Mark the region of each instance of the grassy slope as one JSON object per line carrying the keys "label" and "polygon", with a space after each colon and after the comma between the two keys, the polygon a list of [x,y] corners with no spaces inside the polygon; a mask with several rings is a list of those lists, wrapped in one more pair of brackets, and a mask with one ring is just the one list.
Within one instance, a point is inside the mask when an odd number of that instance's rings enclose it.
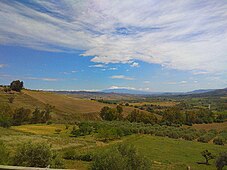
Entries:
{"label": "grassy slope", "polygon": [[201,143],[192,141],[178,140],[162,137],[153,136],[145,135],[137,136],[131,137],[124,142],[135,145],[139,151],[151,160],[155,169],[186,169],[189,165],[193,170],[208,169],[216,169],[214,165],[214,161],[210,161],[211,165],[208,166],[204,165],[200,165],[195,162],[204,162],[204,160],[200,153],[204,150],[208,149],[211,152],[216,155],[221,152],[227,151],[227,146],[218,146],[213,144]]}
{"label": "grassy slope", "polygon": [[[177,139],[172,139],[164,137],[160,137],[148,135],[134,135],[122,138],[121,140],[108,143],[103,143],[95,140],[94,136],[88,136],[76,138],[69,137],[69,134],[72,128],[72,125],[67,131],[64,127],[64,125],[43,125],[37,124],[39,125],[24,125],[10,128],[4,132],[0,127],[0,140],[4,140],[14,151],[15,146],[23,141],[33,140],[47,142],[52,144],[53,148],[58,150],[61,152],[67,149],[71,149],[89,151],[102,152],[102,150],[107,148],[116,143],[121,142],[128,144],[133,144],[138,150],[140,152],[151,160],[153,165],[152,165],[154,169],[178,169],[176,170],[186,169],[189,165],[193,170],[208,169],[215,169],[214,162],[215,161],[211,161],[209,166],[196,164],[196,162],[204,162],[203,158],[200,153],[202,151],[207,149],[211,152],[216,155],[220,152],[227,151],[227,146],[220,146],[212,144],[206,143],[201,143],[193,141],[188,141]],[[85,169],[89,164],[85,162],[77,161],[66,161],[67,167],[72,168]],[[55,133],[55,129],[62,129],[59,135]]]}
{"label": "grassy slope", "polygon": [[[60,122],[67,121],[72,121],[84,119],[89,120],[94,120],[98,119],[98,114],[102,107],[106,106],[115,107],[117,106],[115,105],[110,105],[102,103],[97,102],[92,100],[84,99],[80,99],[72,97],[65,95],[48,92],[39,91],[23,90],[22,93],[16,93],[12,94],[4,93],[4,92],[0,90],[0,102],[3,103],[8,103],[8,98],[13,95],[15,96],[14,103],[10,104],[12,108],[24,107],[32,110],[36,108],[36,107],[43,108],[45,107],[45,104],[49,104],[55,106],[54,113],[57,113],[53,115],[52,116],[52,117]],[[124,115],[126,115],[131,112],[134,108],[130,107],[124,107],[123,109],[124,111]],[[151,113],[146,112],[149,114]]]}

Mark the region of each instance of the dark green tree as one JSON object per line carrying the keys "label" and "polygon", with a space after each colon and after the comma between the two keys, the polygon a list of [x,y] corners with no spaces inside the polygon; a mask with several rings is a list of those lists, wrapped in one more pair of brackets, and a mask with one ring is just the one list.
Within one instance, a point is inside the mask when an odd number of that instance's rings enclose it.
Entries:
{"label": "dark green tree", "polygon": [[209,165],[209,160],[216,158],[215,157],[212,153],[207,150],[206,150],[202,152],[201,151],[201,155],[205,158],[205,164],[208,165]]}
{"label": "dark green tree", "polygon": [[10,86],[11,90],[19,92],[22,90],[23,86],[23,81],[17,80],[12,82],[11,82]]}
{"label": "dark green tree", "polygon": [[218,170],[222,170],[225,165],[227,165],[227,152],[224,152],[220,153],[220,154],[217,158],[216,162],[216,166]]}

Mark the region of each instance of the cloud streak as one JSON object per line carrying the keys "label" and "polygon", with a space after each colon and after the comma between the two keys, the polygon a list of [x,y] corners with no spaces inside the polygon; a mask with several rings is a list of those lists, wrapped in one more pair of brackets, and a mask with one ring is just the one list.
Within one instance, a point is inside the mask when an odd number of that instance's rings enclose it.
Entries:
{"label": "cloud streak", "polygon": [[0,43],[4,44],[19,45],[41,50],[54,51],[65,51],[69,52],[79,50],[83,50],[82,56],[94,56],[91,61],[101,63],[132,63],[133,60],[159,64],[165,67],[174,69],[192,71],[194,74],[206,72],[210,73],[227,71],[227,2],[216,0],[211,1],[201,0],[186,0],[182,1],[178,0],[170,1],[147,0],[141,1],[137,0],[123,1],[118,0],[114,1],[99,0],[85,1],[61,0],[57,3],[52,3],[52,1],[31,1],[31,3],[26,4],[21,1],[8,1],[4,0],[0,2],[1,9],[0,10]]}
{"label": "cloud streak", "polygon": [[126,75],[114,75],[109,78],[113,79],[117,79],[130,80],[136,80],[134,78],[125,76]]}

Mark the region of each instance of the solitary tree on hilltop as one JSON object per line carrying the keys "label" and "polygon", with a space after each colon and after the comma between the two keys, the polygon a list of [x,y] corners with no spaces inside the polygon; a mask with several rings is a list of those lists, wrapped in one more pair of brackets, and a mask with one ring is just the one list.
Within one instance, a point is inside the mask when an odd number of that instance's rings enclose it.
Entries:
{"label": "solitary tree on hilltop", "polygon": [[19,92],[22,90],[23,86],[23,81],[17,80],[12,82],[11,82],[10,86],[11,90]]}

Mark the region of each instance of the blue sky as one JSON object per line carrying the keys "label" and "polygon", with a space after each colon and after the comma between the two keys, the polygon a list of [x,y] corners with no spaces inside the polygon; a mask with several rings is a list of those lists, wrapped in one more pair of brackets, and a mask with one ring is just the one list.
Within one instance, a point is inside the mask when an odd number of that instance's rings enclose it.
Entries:
{"label": "blue sky", "polygon": [[80,1],[68,0],[51,1],[33,0],[15,0],[11,1],[1,0],[0,6],[0,84],[9,84],[11,80],[19,79],[24,81],[27,88],[35,89],[72,90],[99,90],[111,88],[125,88],[148,91],[187,91],[205,88],[227,88],[227,1],[213,0],[178,0],[172,1],[146,0],[142,1],[136,0],[115,1],[99,0]]}

